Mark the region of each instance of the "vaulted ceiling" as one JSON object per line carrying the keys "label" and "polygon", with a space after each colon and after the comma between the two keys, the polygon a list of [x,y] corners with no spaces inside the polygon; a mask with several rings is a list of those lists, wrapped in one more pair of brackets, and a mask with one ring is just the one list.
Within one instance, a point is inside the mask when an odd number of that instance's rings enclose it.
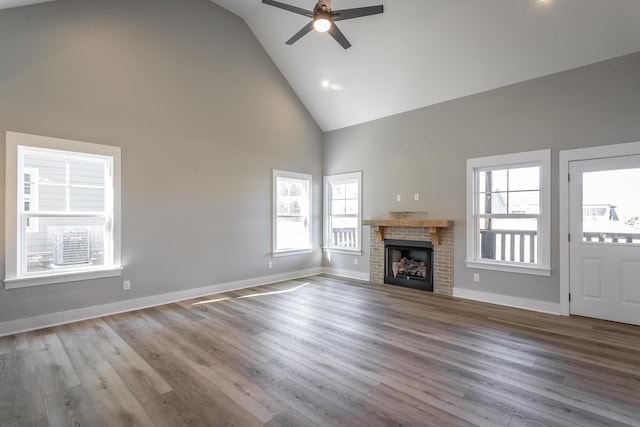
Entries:
{"label": "vaulted ceiling", "polygon": [[[244,20],[322,129],[328,131],[427,106],[472,94],[640,51],[640,0],[332,0],[333,10],[384,4],[384,14],[339,22],[339,27],[353,45],[346,51],[327,34],[311,32],[289,47],[283,43],[309,22],[309,18],[263,4],[258,0],[211,0]],[[317,0],[280,0],[311,11]],[[0,8],[39,2],[35,0],[0,0]]]}
{"label": "vaulted ceiling", "polygon": [[[384,4],[384,14],[339,22],[339,27],[353,45],[346,51],[327,34],[312,32],[290,46],[283,44],[310,20],[305,17],[263,4],[259,0],[212,0],[217,4],[243,18],[323,130],[329,131],[565,70],[640,51],[640,0],[332,0],[333,10],[379,4]],[[317,0],[279,0],[311,11]]]}

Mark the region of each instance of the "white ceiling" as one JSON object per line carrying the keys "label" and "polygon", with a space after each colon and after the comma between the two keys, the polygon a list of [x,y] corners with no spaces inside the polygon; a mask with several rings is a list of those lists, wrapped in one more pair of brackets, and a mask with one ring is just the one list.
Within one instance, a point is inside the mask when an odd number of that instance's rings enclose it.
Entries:
{"label": "white ceiling", "polygon": [[[386,8],[383,14],[339,22],[339,27],[353,46],[345,51],[327,34],[310,33],[290,47],[283,43],[310,21],[306,17],[263,4],[258,0],[211,0],[244,19],[324,132],[329,131],[565,70],[640,51],[640,0],[332,0],[333,10],[381,4]],[[0,0],[0,9],[39,2],[44,0]],[[311,11],[317,0],[279,0]]]}
{"label": "white ceiling", "polygon": [[[345,51],[328,34],[310,33],[291,46],[283,44],[310,20],[306,17],[263,4],[258,0],[211,0],[244,19],[322,129],[329,131],[565,70],[640,51],[640,0],[332,0],[333,10],[381,4],[386,8],[383,14],[339,22],[339,27],[353,45]],[[311,11],[317,0],[279,0]],[[322,85],[323,80],[330,83],[328,88]]]}

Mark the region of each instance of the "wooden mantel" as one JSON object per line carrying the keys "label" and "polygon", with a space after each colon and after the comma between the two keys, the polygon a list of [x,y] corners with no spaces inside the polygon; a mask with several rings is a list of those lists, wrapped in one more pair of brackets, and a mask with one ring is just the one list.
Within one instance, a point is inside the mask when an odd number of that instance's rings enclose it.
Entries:
{"label": "wooden mantel", "polygon": [[433,245],[440,245],[440,237],[439,232],[440,228],[447,228],[453,226],[453,221],[449,220],[429,220],[407,219],[383,219],[379,220],[364,220],[361,224],[372,226],[379,241],[384,241],[384,231],[385,227],[422,227],[429,228],[429,230]]}

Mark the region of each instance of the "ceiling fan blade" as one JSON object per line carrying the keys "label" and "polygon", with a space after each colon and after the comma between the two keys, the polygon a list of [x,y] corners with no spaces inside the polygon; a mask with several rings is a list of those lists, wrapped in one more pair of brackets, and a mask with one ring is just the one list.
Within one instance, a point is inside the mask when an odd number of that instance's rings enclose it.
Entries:
{"label": "ceiling fan blade", "polygon": [[262,0],[262,3],[286,10],[294,13],[306,16],[310,18],[314,17],[313,11],[310,11],[284,3],[272,0]]}
{"label": "ceiling fan blade", "polygon": [[344,49],[348,49],[351,45],[344,35],[335,24],[336,23],[333,23],[328,31],[328,32]]}
{"label": "ceiling fan blade", "polygon": [[288,40],[284,44],[291,45],[308,33],[313,29],[313,21],[312,21],[304,27]]}
{"label": "ceiling fan blade", "polygon": [[377,6],[373,6],[357,8],[338,10],[332,12],[333,20],[337,21],[356,18],[366,16],[383,13],[384,9],[382,4]]}

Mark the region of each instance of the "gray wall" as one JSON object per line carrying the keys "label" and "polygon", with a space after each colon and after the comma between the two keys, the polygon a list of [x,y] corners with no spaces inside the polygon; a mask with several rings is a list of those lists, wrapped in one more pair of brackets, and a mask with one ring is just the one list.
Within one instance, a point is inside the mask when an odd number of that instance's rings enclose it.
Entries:
{"label": "gray wall", "polygon": [[[314,180],[314,248],[320,248],[322,133],[243,21],[207,0],[61,0],[49,3],[0,11],[0,149],[1,209],[4,213],[5,134],[7,130],[118,146],[122,146],[122,249],[124,269],[123,277],[0,291],[0,322],[151,295],[311,268],[321,265],[320,249],[308,255],[271,259],[271,173],[273,168],[313,174]],[[132,290],[123,292],[121,281],[131,280]],[[4,277],[4,249],[2,245],[0,276]],[[4,231],[0,226],[0,241],[4,242]],[[274,269],[266,269],[272,259]]]}
{"label": "gray wall", "polygon": [[[386,217],[388,211],[428,211],[429,218],[455,220],[455,260],[454,279],[456,287],[552,302],[559,302],[559,229],[558,150],[640,141],[640,52],[631,55],[440,104],[325,134],[324,143],[324,174],[331,174],[363,170],[364,219]],[[544,277],[469,269],[465,267],[466,247],[466,159],[485,156],[542,149],[552,149],[552,275]],[[333,254],[331,264],[324,258],[325,265],[368,272],[368,250],[357,267],[353,265],[353,257]],[[481,283],[473,283],[472,278],[475,272],[480,273]],[[420,202],[413,202],[413,193],[420,193]],[[401,193],[404,201],[396,203],[396,193]]]}

